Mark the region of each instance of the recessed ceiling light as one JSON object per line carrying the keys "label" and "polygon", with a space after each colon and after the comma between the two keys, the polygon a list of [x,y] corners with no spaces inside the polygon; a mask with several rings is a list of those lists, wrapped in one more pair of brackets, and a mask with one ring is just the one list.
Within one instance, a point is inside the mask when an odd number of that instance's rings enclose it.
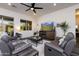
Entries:
{"label": "recessed ceiling light", "polygon": [[11,3],[8,3],[9,6],[11,6]]}
{"label": "recessed ceiling light", "polygon": [[56,6],[56,3],[52,4],[55,6]]}

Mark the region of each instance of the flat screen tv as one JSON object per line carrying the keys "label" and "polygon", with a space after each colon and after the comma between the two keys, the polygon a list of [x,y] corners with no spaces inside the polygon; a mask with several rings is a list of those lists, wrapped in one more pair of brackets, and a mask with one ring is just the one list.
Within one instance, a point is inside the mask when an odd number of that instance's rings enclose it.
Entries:
{"label": "flat screen tv", "polygon": [[54,28],[54,23],[52,22],[44,22],[46,23],[42,23],[41,26],[41,30],[44,31],[50,31],[54,30],[55,26]]}

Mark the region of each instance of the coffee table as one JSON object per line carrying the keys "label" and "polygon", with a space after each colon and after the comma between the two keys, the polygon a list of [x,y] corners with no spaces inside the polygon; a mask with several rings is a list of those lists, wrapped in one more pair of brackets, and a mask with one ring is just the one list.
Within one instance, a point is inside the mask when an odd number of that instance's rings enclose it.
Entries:
{"label": "coffee table", "polygon": [[[41,45],[43,42],[42,38],[39,36],[34,36],[27,38],[28,40],[26,41],[30,43],[34,43],[36,47],[38,47],[36,46],[40,43]],[[29,42],[29,41],[30,41],[31,42]]]}

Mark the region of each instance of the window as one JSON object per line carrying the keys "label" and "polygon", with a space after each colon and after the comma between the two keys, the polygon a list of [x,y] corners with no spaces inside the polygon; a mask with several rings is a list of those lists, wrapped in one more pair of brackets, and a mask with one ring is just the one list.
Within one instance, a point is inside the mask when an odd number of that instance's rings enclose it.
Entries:
{"label": "window", "polygon": [[14,29],[13,22],[13,18],[5,16],[0,16],[0,33],[4,32],[8,32],[6,33],[10,36],[13,36],[14,34]]}
{"label": "window", "polygon": [[27,27],[26,26],[26,20],[20,20],[21,24],[20,29],[22,30],[20,31],[25,31]]}
{"label": "window", "polygon": [[20,27],[21,31],[30,30],[32,30],[32,21],[29,21],[21,19],[20,21],[21,25]]}
{"label": "window", "polygon": [[27,21],[27,30],[32,30],[32,21]]}

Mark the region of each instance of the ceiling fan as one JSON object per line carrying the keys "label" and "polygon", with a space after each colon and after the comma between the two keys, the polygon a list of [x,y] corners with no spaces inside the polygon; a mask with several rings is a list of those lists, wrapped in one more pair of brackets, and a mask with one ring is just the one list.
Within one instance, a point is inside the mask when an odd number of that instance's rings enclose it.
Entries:
{"label": "ceiling fan", "polygon": [[22,5],[29,7],[27,10],[24,11],[28,11],[31,10],[36,14],[36,10],[34,9],[44,9],[41,7],[35,7],[35,3],[31,3],[31,6],[27,5],[23,3],[19,3]]}

